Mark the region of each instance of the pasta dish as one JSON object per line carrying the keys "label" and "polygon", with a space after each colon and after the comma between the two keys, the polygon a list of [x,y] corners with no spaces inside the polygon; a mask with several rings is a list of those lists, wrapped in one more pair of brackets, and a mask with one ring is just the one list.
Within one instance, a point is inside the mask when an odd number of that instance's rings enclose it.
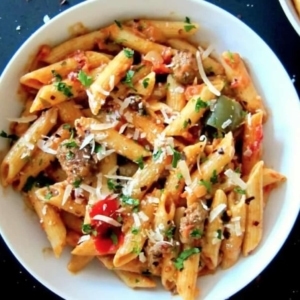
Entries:
{"label": "pasta dish", "polygon": [[76,274],[90,263],[100,263],[113,272],[130,288],[154,288],[158,277],[165,289],[187,300],[195,299],[202,292],[197,287],[197,278],[233,266],[241,256],[248,256],[257,248],[263,236],[264,212],[271,191],[285,180],[285,176],[267,166],[262,159],[263,127],[268,118],[267,111],[241,55],[225,49],[218,57],[212,45],[201,45],[190,40],[200,27],[187,17],[182,21],[137,19],[121,21],[115,20],[109,26],[74,37],[56,46],[42,45],[30,70],[19,79],[27,96],[21,116],[11,119],[11,133],[1,132],[1,136],[10,140],[10,149],[2,161],[0,169],[1,182],[4,187],[11,186],[22,194],[36,213],[50,243],[55,256],[59,257],[64,249],[71,247],[68,270]]}

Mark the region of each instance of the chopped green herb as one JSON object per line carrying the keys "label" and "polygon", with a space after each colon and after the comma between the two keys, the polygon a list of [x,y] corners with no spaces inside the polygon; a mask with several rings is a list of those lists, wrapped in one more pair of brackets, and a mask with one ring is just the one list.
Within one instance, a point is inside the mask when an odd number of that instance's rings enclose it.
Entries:
{"label": "chopped green herb", "polygon": [[147,88],[149,84],[149,80],[151,80],[149,78],[145,78],[142,83],[144,88]]}
{"label": "chopped green herb", "polygon": [[157,161],[160,157],[162,153],[162,149],[158,149],[154,154],[153,152],[153,157],[154,161]]}
{"label": "chopped green herb", "polygon": [[85,234],[90,234],[94,236],[97,236],[97,232],[96,230],[92,228],[91,224],[83,224],[82,227],[82,232]]}
{"label": "chopped green herb", "polygon": [[204,186],[209,194],[210,192],[211,194],[211,188],[212,190],[211,183],[209,182],[204,180],[200,180],[199,183],[199,184]]}
{"label": "chopped green herb", "polygon": [[74,141],[70,141],[65,143],[62,145],[69,149],[74,148],[78,148],[78,146],[76,142]]}
{"label": "chopped green herb", "polygon": [[122,188],[123,186],[120,184],[119,184],[112,179],[108,179],[107,182],[108,189],[115,192],[119,192]]}
{"label": "chopped green herb", "polygon": [[240,174],[241,174],[241,169],[242,168],[238,167],[233,171]]}
{"label": "chopped green herb", "polygon": [[123,219],[121,215],[118,215],[116,219],[118,221],[116,222],[122,223],[123,221]]}
{"label": "chopped green herb", "polygon": [[61,92],[66,96],[68,97],[72,97],[73,95],[72,91],[72,87],[67,85],[67,84],[61,81],[59,82],[55,82],[54,85],[57,90]]}
{"label": "chopped green herb", "polygon": [[234,190],[236,193],[244,195],[246,194],[246,191],[245,190],[240,188],[241,187],[235,187]]}
{"label": "chopped green herb", "polygon": [[185,19],[185,23],[191,24],[189,23],[191,23],[190,18],[186,16]]}
{"label": "chopped green herb", "polygon": [[13,134],[8,134],[4,131],[2,130],[0,133],[0,137],[10,139],[13,141],[17,140],[18,138],[19,137]]}
{"label": "chopped green herb", "polygon": [[195,254],[200,253],[200,249],[198,248],[189,248],[191,249],[187,249],[180,253],[180,254],[175,261],[174,264],[176,268],[176,269],[181,270],[184,268],[184,261],[190,257],[191,256]]}
{"label": "chopped green herb", "polygon": [[135,227],[134,226],[131,230],[131,233],[135,235],[137,235],[139,233],[139,229]]}
{"label": "chopped green herb", "polygon": [[195,28],[196,28],[196,26],[192,24],[188,24],[184,26],[185,31],[188,32]]}
{"label": "chopped green herb", "polygon": [[170,240],[173,238],[175,230],[175,227],[173,226],[169,227],[165,232],[165,236]]}
{"label": "chopped green herb", "polygon": [[217,238],[221,240],[222,238],[222,231],[223,230],[219,229],[217,231]]}
{"label": "chopped green herb", "polygon": [[140,281],[137,277],[135,280],[135,283],[139,283]]}
{"label": "chopped green herb", "polygon": [[53,194],[49,187],[48,186],[48,190],[44,197],[46,200],[50,200],[53,196]]}
{"label": "chopped green herb", "polygon": [[139,253],[140,255],[141,250],[138,246],[134,246],[136,247],[133,247],[132,252],[133,253],[138,255]]}
{"label": "chopped green herb", "polygon": [[139,205],[139,200],[137,199],[135,199],[129,196],[124,195],[120,195],[122,196],[120,197],[123,204],[128,205],[135,207],[138,207]]}
{"label": "chopped green herb", "polygon": [[185,120],[184,119],[183,127],[185,130],[188,126],[189,125],[191,124],[191,120],[189,119]]}
{"label": "chopped green herb", "polygon": [[69,124],[67,123],[63,125],[63,129],[68,130],[69,130],[73,127]]}
{"label": "chopped green herb", "polygon": [[214,168],[213,172],[212,177],[211,175],[210,181],[213,185],[214,184],[218,183],[218,175],[216,170]]}
{"label": "chopped green herb", "polygon": [[72,184],[74,187],[75,188],[79,188],[82,182],[82,179],[78,178],[79,179],[75,179]]}
{"label": "chopped green herb", "polygon": [[66,159],[68,160],[72,160],[75,156],[75,155],[72,151],[68,151],[66,155]]}
{"label": "chopped green herb", "polygon": [[130,88],[134,90],[135,90],[134,85],[133,87],[133,82],[132,80],[135,72],[133,70],[129,70],[126,74],[125,78],[122,82]]}
{"label": "chopped green herb", "polygon": [[139,159],[138,157],[138,161],[137,159],[136,162],[138,165],[140,169],[144,169],[144,163],[142,155]]}
{"label": "chopped green herb", "polygon": [[96,153],[100,153],[102,149],[102,145],[98,144],[96,144],[95,147],[94,152]]}
{"label": "chopped green herb", "polygon": [[234,58],[232,52],[228,50],[227,52],[228,54],[229,60],[230,58],[231,63],[234,63]]}
{"label": "chopped green herb", "polygon": [[199,97],[196,101],[195,107],[195,111],[198,112],[201,110],[199,109],[207,108],[208,106],[209,105],[205,102]]}
{"label": "chopped green herb", "polygon": [[57,82],[62,81],[62,76],[54,70],[51,70],[51,72],[53,76],[55,79],[55,81],[59,81]]}
{"label": "chopped green herb", "polygon": [[118,238],[116,234],[114,233],[113,232],[110,236],[111,239],[114,245],[117,245],[118,243]]}
{"label": "chopped green herb", "polygon": [[80,70],[78,74],[78,79],[84,87],[88,87],[92,84],[93,80],[92,77],[87,75],[84,71]]}
{"label": "chopped green herb", "polygon": [[117,21],[119,20],[114,20],[115,24],[121,29],[122,29],[122,25],[121,22]]}
{"label": "chopped green herb", "polygon": [[179,174],[178,172],[177,177],[179,180],[183,179],[183,176],[180,172]]}
{"label": "chopped green herb", "polygon": [[134,51],[130,49],[126,48],[128,49],[125,49],[123,50],[126,57],[128,58],[132,58],[134,55]]}
{"label": "chopped green herb", "polygon": [[197,239],[201,238],[203,234],[202,231],[201,231],[198,229],[193,229],[190,234],[190,236],[196,239]]}
{"label": "chopped green herb", "polygon": [[181,158],[181,153],[173,149],[173,152],[172,165],[173,168],[176,168],[178,163]]}

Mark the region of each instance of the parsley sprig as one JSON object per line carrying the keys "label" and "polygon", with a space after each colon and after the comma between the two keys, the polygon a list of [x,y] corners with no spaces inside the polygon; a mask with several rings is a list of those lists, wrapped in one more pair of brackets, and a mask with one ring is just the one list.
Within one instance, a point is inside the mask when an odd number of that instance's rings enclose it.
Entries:
{"label": "parsley sprig", "polygon": [[174,264],[176,268],[177,269],[181,271],[184,267],[184,261],[188,259],[191,256],[195,254],[200,253],[200,249],[198,248],[189,248],[191,249],[187,249],[180,253],[176,260],[175,260]]}

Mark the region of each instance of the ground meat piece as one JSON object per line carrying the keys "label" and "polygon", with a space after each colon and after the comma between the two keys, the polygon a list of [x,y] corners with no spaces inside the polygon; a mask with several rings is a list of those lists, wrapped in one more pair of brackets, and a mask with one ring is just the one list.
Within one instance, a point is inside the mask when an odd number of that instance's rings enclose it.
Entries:
{"label": "ground meat piece", "polygon": [[201,204],[197,203],[193,203],[192,205],[185,210],[185,215],[180,221],[180,226],[179,230],[180,234],[180,239],[182,243],[187,243],[192,244],[195,240],[195,236],[194,238],[192,232],[197,232],[201,236],[204,230],[204,222],[207,217],[208,213],[202,206]]}
{"label": "ground meat piece", "polygon": [[173,70],[173,74],[176,81],[180,83],[185,85],[192,84],[194,81],[195,77],[197,77],[198,73],[197,61],[196,60],[195,55],[190,52],[185,50],[186,51],[178,51],[174,56],[172,60]]}
{"label": "ground meat piece", "polygon": [[87,146],[82,149],[80,147],[81,142],[77,139],[71,139],[63,142],[58,149],[57,153],[57,157],[63,169],[66,173],[68,178],[68,181],[72,182],[79,178],[83,179],[84,178],[89,177],[95,172],[96,168],[96,164],[91,154],[91,147]]}

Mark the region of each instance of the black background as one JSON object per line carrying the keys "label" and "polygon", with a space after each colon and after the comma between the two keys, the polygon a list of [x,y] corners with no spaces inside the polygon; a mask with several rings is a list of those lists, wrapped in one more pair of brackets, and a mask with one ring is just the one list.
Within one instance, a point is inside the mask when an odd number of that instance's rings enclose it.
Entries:
{"label": "black background", "polygon": [[[299,62],[300,50],[300,38],[289,23],[277,0],[211,0],[207,2],[213,3],[223,8],[239,18],[260,35],[276,54],[286,69],[300,96],[300,66]],[[300,218],[299,216],[286,242],[278,254],[268,267],[251,283],[238,293],[230,298],[231,300],[244,299],[269,299],[296,300],[300,299],[300,278],[299,274],[300,266]],[[77,0],[69,0],[64,5],[60,5],[60,0],[0,0],[0,74],[2,72],[11,57],[21,44],[37,29],[43,24],[43,17],[47,14],[50,18],[76,4],[83,1]],[[13,256],[0,236],[0,284],[1,290],[0,299],[10,298],[22,296],[27,296],[33,299],[41,299],[45,300],[52,299],[56,300],[61,299],[44,287],[31,276],[19,263]],[[21,30],[16,30],[19,25]]]}

